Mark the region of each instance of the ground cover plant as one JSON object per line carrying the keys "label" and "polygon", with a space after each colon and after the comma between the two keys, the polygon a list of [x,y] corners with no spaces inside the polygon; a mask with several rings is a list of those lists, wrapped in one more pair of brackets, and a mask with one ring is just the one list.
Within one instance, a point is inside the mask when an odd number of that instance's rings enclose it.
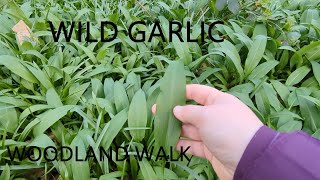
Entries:
{"label": "ground cover plant", "polygon": [[[171,110],[175,105],[186,103],[183,95],[185,84],[195,83],[208,85],[236,96],[251,108],[264,124],[274,129],[285,132],[302,130],[320,139],[320,40],[320,0],[260,0],[256,1],[216,0],[207,0],[187,1],[179,0],[147,1],[143,0],[117,1],[88,0],[74,1],[50,0],[0,0],[0,132],[1,136],[0,161],[1,179],[124,179],[218,179],[208,161],[195,157],[178,162],[157,158],[156,151],[140,156],[138,152],[149,151],[163,145],[165,153],[170,151],[170,145],[175,143],[180,133],[180,125],[173,116]],[[69,43],[62,35],[58,42],[54,42],[48,21],[58,28],[60,21],[79,21],[92,23],[89,34],[92,39],[101,38],[98,21],[111,21],[117,24],[119,30],[117,38],[111,42],[77,42],[77,34],[73,34]],[[125,32],[133,21],[147,21],[147,26],[138,26],[141,31],[150,32],[154,22],[158,20],[166,35],[169,21],[175,20],[183,23],[182,34],[183,39],[187,38],[185,22],[190,21],[193,26],[191,37],[199,42],[164,41],[159,37],[153,38],[151,42],[132,42]],[[27,157],[11,159],[10,150],[18,149],[21,154],[25,147],[38,147],[29,152],[34,159],[49,146],[57,148],[67,146],[77,150],[81,159],[89,148],[92,155],[98,154],[100,146],[104,147],[111,155],[102,160],[91,157],[86,161],[77,161],[74,156],[68,161],[62,161],[69,155],[66,149],[47,153],[48,158],[58,155],[57,159],[49,162],[42,158],[33,161]],[[218,20],[224,21],[224,25],[218,25],[214,31],[224,37],[224,42],[214,42],[207,38],[200,42],[200,22],[210,23]],[[22,19],[31,29],[31,37],[20,44],[15,32],[10,29]],[[157,115],[152,115],[151,108],[154,103],[158,104]],[[124,158],[126,151],[130,157],[124,160],[117,160],[114,156],[118,153],[120,159]],[[106,29],[105,36],[111,36],[113,32]],[[87,35],[87,31],[80,33],[83,40]],[[115,152],[116,147],[126,147]]]}

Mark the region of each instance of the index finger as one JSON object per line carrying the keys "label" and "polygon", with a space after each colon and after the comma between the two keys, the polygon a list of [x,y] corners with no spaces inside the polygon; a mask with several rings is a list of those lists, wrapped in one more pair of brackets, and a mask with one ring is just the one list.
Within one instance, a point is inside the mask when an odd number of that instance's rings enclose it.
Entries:
{"label": "index finger", "polygon": [[218,96],[223,94],[224,93],[214,88],[208,86],[196,84],[191,84],[186,86],[186,98],[192,100],[193,100],[202,105],[208,105],[213,104],[214,100]]}

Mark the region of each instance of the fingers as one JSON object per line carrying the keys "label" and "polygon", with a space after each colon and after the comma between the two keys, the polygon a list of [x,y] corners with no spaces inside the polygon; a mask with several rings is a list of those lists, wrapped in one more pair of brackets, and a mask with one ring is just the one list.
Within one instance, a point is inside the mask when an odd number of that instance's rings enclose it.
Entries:
{"label": "fingers", "polygon": [[224,165],[224,164],[219,161],[216,157],[212,155],[202,142],[189,140],[179,140],[178,145],[177,143],[176,149],[179,151],[183,151],[187,150],[186,153],[190,155],[198,156],[199,157],[208,159],[212,164],[212,165],[218,176],[221,179],[227,180],[228,179],[232,180],[233,175]]}
{"label": "fingers", "polygon": [[155,103],[152,107],[152,113],[155,114],[156,112],[156,105]]}
{"label": "fingers", "polygon": [[[188,124],[183,124],[181,130],[181,136],[187,138],[189,138],[193,140],[200,141],[201,139],[200,134],[199,136],[198,130],[195,126]],[[152,111],[154,115],[156,112],[156,104],[155,103],[152,107]]]}
{"label": "fingers", "polygon": [[[208,86],[196,84],[190,84],[186,86],[186,98],[192,100],[193,100],[202,105],[208,105],[212,104],[215,98],[220,95],[223,95],[224,93],[214,88]],[[156,105],[155,103],[152,107],[152,111],[155,115],[156,111]]]}
{"label": "fingers", "polygon": [[[197,123],[198,125],[200,120],[201,120],[204,113],[205,107],[197,105],[187,105],[183,106],[176,106],[173,111],[174,114],[177,119],[186,124],[190,124],[196,126],[197,128]],[[154,115],[156,112],[156,105],[155,103],[152,107],[152,111]]]}
{"label": "fingers", "polygon": [[177,145],[176,148],[179,151],[183,150],[183,151],[187,150],[186,153],[192,155],[204,158],[206,158],[204,151],[204,147],[203,143],[199,141],[185,140],[179,140]]}
{"label": "fingers", "polygon": [[199,141],[201,141],[201,138],[199,134],[198,129],[194,126],[188,124],[184,124],[182,125],[182,129],[181,136],[187,138],[188,138],[192,140]]}
{"label": "fingers", "polygon": [[189,99],[193,100],[202,105],[208,105],[212,104],[215,98],[220,95],[224,93],[214,88],[208,86],[195,84],[191,84],[186,86],[186,98]]}
{"label": "fingers", "polygon": [[198,127],[198,125],[203,118],[202,118],[204,114],[205,110],[205,107],[197,105],[186,105],[184,106],[176,106],[173,111],[176,118],[186,124],[190,124],[195,126]]}

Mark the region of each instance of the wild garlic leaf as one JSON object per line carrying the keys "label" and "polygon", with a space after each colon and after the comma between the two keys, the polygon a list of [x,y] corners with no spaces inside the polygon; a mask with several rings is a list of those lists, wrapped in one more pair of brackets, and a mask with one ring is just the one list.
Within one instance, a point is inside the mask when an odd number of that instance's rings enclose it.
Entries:
{"label": "wild garlic leaf", "polygon": [[148,116],[147,115],[147,106],[145,94],[140,88],[134,95],[129,108],[128,117],[128,127],[131,128],[130,132],[131,136],[135,141],[140,142],[145,136],[145,129],[147,125]]}
{"label": "wild garlic leaf", "polygon": [[304,67],[301,67],[297,69],[293,72],[292,73],[288,78],[285,84],[288,86],[292,86],[297,84],[301,82],[310,71],[310,68],[306,66],[302,66]]}
{"label": "wild garlic leaf", "polygon": [[161,81],[160,88],[160,93],[157,99],[157,106],[156,117],[154,126],[156,146],[164,148],[166,152],[169,152],[170,147],[175,147],[180,136],[181,128],[181,122],[174,117],[173,112],[173,108],[178,105],[182,105],[185,104],[186,86],[185,71],[182,62],[177,61],[170,63],[164,76]]}

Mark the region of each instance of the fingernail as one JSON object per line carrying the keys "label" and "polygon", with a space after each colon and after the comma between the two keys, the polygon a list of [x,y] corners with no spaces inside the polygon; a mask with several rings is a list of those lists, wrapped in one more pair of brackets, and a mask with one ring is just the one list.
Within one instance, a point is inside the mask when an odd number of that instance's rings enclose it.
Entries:
{"label": "fingernail", "polygon": [[182,109],[182,107],[181,106],[177,106],[173,109],[173,113],[176,115],[180,113]]}

